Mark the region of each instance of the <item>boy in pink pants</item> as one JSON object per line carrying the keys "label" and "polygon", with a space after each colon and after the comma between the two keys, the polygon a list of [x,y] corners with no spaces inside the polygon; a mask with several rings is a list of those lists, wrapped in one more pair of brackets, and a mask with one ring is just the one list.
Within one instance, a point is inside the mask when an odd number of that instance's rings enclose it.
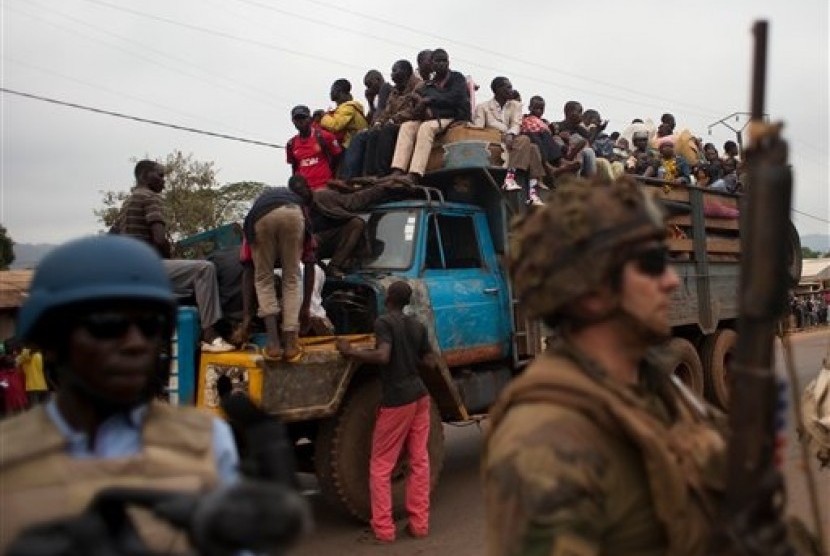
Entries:
{"label": "boy in pink pants", "polygon": [[406,509],[409,516],[408,532],[415,537],[425,537],[428,533],[430,477],[429,457],[427,447],[430,424],[430,398],[418,371],[419,364],[435,365],[425,326],[411,316],[404,315],[403,309],[410,301],[412,290],[406,282],[397,281],[387,289],[385,304],[387,311],[375,321],[376,348],[372,350],[356,350],[344,339],[337,340],[337,349],[344,355],[365,363],[380,365],[381,372],[382,397],[373,435],[370,465],[371,524],[376,540],[383,542],[395,541],[396,530],[392,515],[391,474],[405,445],[408,452],[411,472],[406,483]]}

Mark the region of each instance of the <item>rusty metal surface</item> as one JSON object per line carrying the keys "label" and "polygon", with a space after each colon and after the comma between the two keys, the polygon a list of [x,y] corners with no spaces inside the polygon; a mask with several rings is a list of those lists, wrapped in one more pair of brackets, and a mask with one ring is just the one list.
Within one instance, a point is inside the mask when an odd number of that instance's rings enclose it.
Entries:
{"label": "rusty metal surface", "polygon": [[[228,377],[234,390],[247,392],[269,412],[278,415],[287,421],[294,421],[327,417],[336,411],[346,392],[356,366],[345,360],[335,349],[335,336],[299,339],[304,351],[302,359],[293,365],[282,361],[267,361],[256,351],[238,351],[221,354],[204,354],[200,368],[197,405],[219,412],[219,400],[216,386],[220,377]],[[370,334],[343,336],[359,348],[365,349],[375,347],[374,336]]]}
{"label": "rusty metal surface", "polygon": [[27,296],[30,283],[32,279],[34,270],[9,270],[7,271],[0,271],[0,308],[7,309],[20,307]]}
{"label": "rusty metal surface", "polygon": [[459,366],[485,362],[491,362],[502,358],[503,352],[501,345],[486,345],[445,351],[442,356],[449,367],[455,367]]}
{"label": "rusty metal surface", "polygon": [[[287,421],[292,421],[325,417],[334,413],[345,395],[356,366],[341,356],[335,347],[335,336],[300,339],[304,354],[298,363],[274,362],[264,361],[263,368],[261,402],[265,409],[278,415]],[[372,349],[375,344],[374,335],[367,334],[356,336],[345,336],[358,349]]]}

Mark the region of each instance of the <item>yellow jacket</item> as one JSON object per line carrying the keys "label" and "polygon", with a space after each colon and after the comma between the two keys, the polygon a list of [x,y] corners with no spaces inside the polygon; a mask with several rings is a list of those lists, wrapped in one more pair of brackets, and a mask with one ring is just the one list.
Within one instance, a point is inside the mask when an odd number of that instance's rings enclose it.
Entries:
{"label": "yellow jacket", "polygon": [[17,364],[23,371],[25,378],[25,385],[26,391],[44,391],[48,389],[44,374],[42,358],[40,352],[33,352],[29,349],[23,349],[17,359]]}
{"label": "yellow jacket", "polygon": [[368,128],[368,124],[362,104],[356,100],[351,100],[340,104],[334,111],[324,115],[321,120],[320,125],[323,129],[327,130],[335,134],[344,148],[348,147],[353,136],[361,130]]}

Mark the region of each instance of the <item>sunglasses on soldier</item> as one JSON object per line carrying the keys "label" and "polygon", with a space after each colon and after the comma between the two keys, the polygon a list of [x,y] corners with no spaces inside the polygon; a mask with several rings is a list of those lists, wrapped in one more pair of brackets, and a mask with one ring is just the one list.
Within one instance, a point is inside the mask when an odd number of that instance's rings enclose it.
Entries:
{"label": "sunglasses on soldier", "polygon": [[122,338],[133,325],[148,339],[158,338],[168,325],[168,319],[163,315],[155,313],[139,314],[127,314],[119,312],[96,312],[84,316],[77,319],[76,324],[87,331],[93,337],[100,340],[110,340]]}
{"label": "sunglasses on soldier", "polygon": [[659,245],[637,252],[632,255],[630,259],[641,273],[651,277],[661,277],[666,271],[669,264],[669,253],[668,248],[664,245]]}

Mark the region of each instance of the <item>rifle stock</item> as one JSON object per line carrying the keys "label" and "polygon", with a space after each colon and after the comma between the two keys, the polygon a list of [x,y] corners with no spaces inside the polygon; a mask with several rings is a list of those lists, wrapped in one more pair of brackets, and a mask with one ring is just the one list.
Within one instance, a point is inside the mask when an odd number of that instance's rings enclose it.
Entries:
{"label": "rifle stock", "polygon": [[725,526],[730,529],[734,554],[793,554],[792,549],[778,538],[774,547],[758,543],[758,537],[747,543],[737,533],[767,526],[782,528],[783,480],[774,463],[778,390],[773,366],[774,342],[777,324],[786,307],[787,285],[787,254],[786,245],[792,189],[792,174],[787,162],[787,145],[779,136],[780,126],[763,123],[766,64],[767,22],[761,21],[754,25],[755,43],[752,87],[750,136],[745,156],[749,172],[748,186],[741,212],[741,270],[739,299],[738,338],[730,371],[730,436],[728,454],[727,485],[722,507]]}

